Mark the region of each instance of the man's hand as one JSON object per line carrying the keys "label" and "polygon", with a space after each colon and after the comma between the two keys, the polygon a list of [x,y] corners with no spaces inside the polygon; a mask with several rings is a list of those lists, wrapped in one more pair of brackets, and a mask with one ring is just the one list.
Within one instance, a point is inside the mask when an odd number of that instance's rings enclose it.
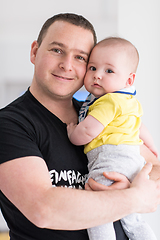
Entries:
{"label": "man's hand", "polygon": [[125,189],[129,187],[130,185],[130,183],[128,179],[123,175],[119,173],[115,172],[104,172],[103,175],[108,179],[115,181],[111,186],[106,186],[99,183],[98,183],[92,179],[90,178],[88,181],[88,183],[86,183],[85,188],[87,190],[100,191],[104,190],[121,189]]}
{"label": "man's hand", "polygon": [[[135,194],[135,199],[139,205],[140,207],[141,208],[137,211],[140,213],[152,212],[156,210],[158,205],[159,203],[160,205],[160,178],[154,181],[154,180],[149,179],[149,177],[148,177],[152,169],[152,164],[148,162],[143,168],[137,176],[136,176],[131,184],[130,188],[131,188],[136,191]],[[136,199],[137,197],[137,201]]]}
{"label": "man's hand", "polygon": [[160,164],[155,165],[157,164],[153,165],[152,169],[153,170],[149,173],[150,179],[155,180],[159,179],[160,177]]}

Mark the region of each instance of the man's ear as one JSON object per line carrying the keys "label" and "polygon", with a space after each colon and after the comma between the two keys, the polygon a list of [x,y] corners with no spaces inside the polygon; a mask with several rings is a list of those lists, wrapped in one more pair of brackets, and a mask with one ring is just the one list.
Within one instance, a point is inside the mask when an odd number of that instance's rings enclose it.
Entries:
{"label": "man's ear", "polygon": [[34,64],[35,64],[35,60],[38,48],[38,44],[37,41],[34,41],[31,46],[30,57],[30,61]]}
{"label": "man's ear", "polygon": [[135,75],[137,74],[133,73],[130,73],[128,79],[126,83],[126,87],[129,87],[133,85],[135,79]]}

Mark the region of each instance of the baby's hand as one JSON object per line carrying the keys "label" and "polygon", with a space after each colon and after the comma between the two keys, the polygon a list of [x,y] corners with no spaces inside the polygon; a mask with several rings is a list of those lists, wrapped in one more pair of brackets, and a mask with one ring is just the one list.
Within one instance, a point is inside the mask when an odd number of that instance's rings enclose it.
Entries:
{"label": "baby's hand", "polygon": [[77,125],[78,124],[71,123],[67,125],[67,129],[69,140],[70,138],[70,137]]}
{"label": "baby's hand", "polygon": [[157,158],[159,157],[157,148],[155,147],[151,149],[150,149]]}
{"label": "baby's hand", "polygon": [[[148,147],[153,154],[158,158],[159,157],[157,147],[156,149],[155,145],[151,145],[153,146],[148,146]],[[144,144],[145,144],[145,143],[144,142]]]}

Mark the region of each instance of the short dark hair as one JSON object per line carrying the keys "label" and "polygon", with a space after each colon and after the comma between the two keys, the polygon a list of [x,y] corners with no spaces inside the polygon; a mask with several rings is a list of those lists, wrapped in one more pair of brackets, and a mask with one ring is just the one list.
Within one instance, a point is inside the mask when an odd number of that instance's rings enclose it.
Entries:
{"label": "short dark hair", "polygon": [[40,46],[46,34],[48,29],[54,22],[59,21],[64,21],[72,24],[78,26],[82,27],[82,28],[90,30],[92,32],[94,40],[94,45],[96,45],[97,41],[97,39],[95,31],[93,25],[86,19],[83,16],[71,13],[62,13],[55,15],[47,20],[42,27],[37,40],[39,46]]}

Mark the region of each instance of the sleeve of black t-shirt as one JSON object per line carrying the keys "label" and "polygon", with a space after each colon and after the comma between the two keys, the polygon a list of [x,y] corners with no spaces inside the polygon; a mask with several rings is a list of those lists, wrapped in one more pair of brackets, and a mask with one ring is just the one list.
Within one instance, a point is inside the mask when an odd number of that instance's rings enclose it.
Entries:
{"label": "sleeve of black t-shirt", "polygon": [[34,136],[25,124],[19,123],[14,120],[13,120],[6,118],[0,118],[0,164],[7,161],[18,158],[26,156],[37,156],[42,158],[43,157],[40,151],[39,150],[35,140],[34,141]]}

